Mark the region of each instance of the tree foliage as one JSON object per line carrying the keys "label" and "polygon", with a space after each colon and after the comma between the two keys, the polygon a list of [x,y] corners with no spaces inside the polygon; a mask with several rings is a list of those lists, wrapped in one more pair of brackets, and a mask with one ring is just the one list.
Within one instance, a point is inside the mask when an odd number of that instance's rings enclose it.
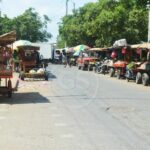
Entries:
{"label": "tree foliage", "polygon": [[61,37],[61,41],[59,39],[58,43],[63,41],[66,41],[68,46],[73,46],[79,44],[85,44],[93,47],[96,46],[100,47],[107,46],[111,46],[115,40],[121,39],[122,38],[126,38],[129,44],[137,43],[141,41],[147,41],[147,34],[148,16],[148,12],[146,8],[147,1],[145,0],[128,0],[128,2],[125,0],[99,0],[98,2],[94,3],[89,3],[85,5],[77,10],[71,15],[65,16],[62,19],[62,23],[59,27],[59,37]]}
{"label": "tree foliage", "polygon": [[8,18],[5,14],[4,16],[0,18],[0,34],[2,34],[8,32],[12,30],[16,30],[17,32],[17,39],[21,39],[28,40],[33,42],[40,41],[47,41],[50,37],[51,39],[51,34],[47,32],[47,25],[50,21],[49,17],[46,15],[45,15],[41,18],[37,12],[32,8],[28,8],[23,14],[12,19]]}

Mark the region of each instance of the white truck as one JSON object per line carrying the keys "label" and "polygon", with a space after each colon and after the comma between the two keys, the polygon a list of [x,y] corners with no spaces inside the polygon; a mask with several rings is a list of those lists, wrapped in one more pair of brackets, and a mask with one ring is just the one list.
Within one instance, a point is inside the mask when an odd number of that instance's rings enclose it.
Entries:
{"label": "white truck", "polygon": [[39,52],[40,54],[40,58],[43,60],[49,61],[53,59],[53,45],[49,43],[33,43],[36,45],[40,47],[40,51]]}

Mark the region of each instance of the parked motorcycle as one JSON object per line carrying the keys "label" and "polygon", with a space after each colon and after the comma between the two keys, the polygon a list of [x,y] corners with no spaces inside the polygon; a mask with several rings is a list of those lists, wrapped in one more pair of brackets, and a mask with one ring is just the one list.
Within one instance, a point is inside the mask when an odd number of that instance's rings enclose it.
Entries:
{"label": "parked motorcycle", "polygon": [[104,60],[96,63],[95,66],[95,72],[99,74],[106,74],[107,70],[106,59],[104,59]]}
{"label": "parked motorcycle", "polygon": [[131,80],[135,80],[136,79],[136,75],[133,70],[127,70],[125,76],[128,82]]}
{"label": "parked motorcycle", "polygon": [[95,73],[98,73],[99,67],[101,66],[101,62],[99,61],[95,63],[95,68],[94,69]]}
{"label": "parked motorcycle", "polygon": [[132,80],[136,80],[137,76],[137,70],[138,72],[137,67],[141,65],[142,64],[138,62],[134,63],[136,62],[131,62],[128,64],[126,70],[127,68],[125,76],[127,80],[127,81]]}

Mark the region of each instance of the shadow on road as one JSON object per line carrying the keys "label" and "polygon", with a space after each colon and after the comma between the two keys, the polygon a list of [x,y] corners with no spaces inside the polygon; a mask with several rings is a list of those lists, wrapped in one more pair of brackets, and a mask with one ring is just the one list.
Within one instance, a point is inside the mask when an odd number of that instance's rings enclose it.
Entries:
{"label": "shadow on road", "polygon": [[48,75],[49,79],[56,79],[57,78],[53,73],[49,72],[48,71]]}
{"label": "shadow on road", "polygon": [[55,98],[58,98],[56,97],[61,98],[74,97],[85,97],[87,95],[58,95],[54,96],[50,96],[50,97]]}
{"label": "shadow on road", "polygon": [[0,96],[0,104],[29,104],[34,103],[32,104],[45,103],[50,103],[49,99],[48,99],[37,92],[32,92],[28,93],[16,93],[12,95],[12,98],[8,98],[7,96]]}

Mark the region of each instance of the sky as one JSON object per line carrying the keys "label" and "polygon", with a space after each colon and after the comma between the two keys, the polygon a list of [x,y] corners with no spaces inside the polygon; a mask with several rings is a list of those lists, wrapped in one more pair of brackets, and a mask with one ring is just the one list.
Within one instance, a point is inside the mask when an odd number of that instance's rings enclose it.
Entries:
{"label": "sky", "polygon": [[[0,3],[0,8],[2,12],[2,14],[6,14],[8,17],[12,18],[22,14],[25,10],[31,7],[35,8],[36,12],[38,12],[40,16],[44,15],[44,14],[48,15],[51,20],[51,22],[48,26],[48,32],[50,32],[51,33],[53,37],[49,40],[50,43],[54,43],[56,42],[56,38],[58,34],[58,30],[59,22],[61,22],[61,18],[66,15],[66,0],[2,0],[2,3]],[[69,0],[68,5],[68,14],[71,14],[73,9],[73,3],[75,3],[75,8],[77,9],[85,4],[89,2],[95,2],[98,0]]]}

